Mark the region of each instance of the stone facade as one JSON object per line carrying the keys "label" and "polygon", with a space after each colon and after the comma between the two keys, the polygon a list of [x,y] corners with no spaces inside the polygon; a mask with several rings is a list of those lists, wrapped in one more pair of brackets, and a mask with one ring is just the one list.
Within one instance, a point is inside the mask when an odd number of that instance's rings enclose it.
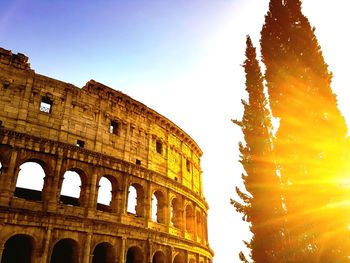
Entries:
{"label": "stone facade", "polygon": [[[213,253],[208,244],[207,225],[207,214],[208,206],[203,196],[200,164],[201,150],[193,139],[168,119],[139,102],[122,93],[91,80],[81,89],[70,84],[37,74],[31,69],[26,55],[16,54],[0,48],[0,160],[1,164],[0,185],[0,257],[2,263],[9,262],[9,258],[20,257],[19,262],[87,262],[188,263],[211,263]],[[21,165],[32,161],[40,165],[45,174],[41,191],[17,187],[17,180]],[[79,175],[81,182],[79,198],[63,196],[61,190],[67,171],[74,171]],[[112,190],[109,205],[98,204],[99,181],[103,177],[109,180]],[[132,187],[137,194],[135,212],[131,213],[127,211],[129,192]],[[157,219],[152,218],[152,209],[157,209]],[[152,198],[157,200],[157,207],[152,206]]]}

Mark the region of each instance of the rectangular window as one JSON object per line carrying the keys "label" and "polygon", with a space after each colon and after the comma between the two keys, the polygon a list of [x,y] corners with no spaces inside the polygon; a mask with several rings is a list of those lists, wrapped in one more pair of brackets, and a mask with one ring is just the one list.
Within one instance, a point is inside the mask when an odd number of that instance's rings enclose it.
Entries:
{"label": "rectangular window", "polygon": [[52,105],[53,103],[51,99],[47,97],[42,97],[42,99],[40,105],[40,111],[43,112],[47,113],[51,113]]}
{"label": "rectangular window", "polygon": [[110,123],[109,132],[112,134],[119,135],[119,122],[115,121],[112,120]]}
{"label": "rectangular window", "polygon": [[81,140],[77,140],[76,146],[79,147],[84,148],[85,142]]}
{"label": "rectangular window", "polygon": [[141,160],[137,159],[136,160],[136,165],[141,165]]}

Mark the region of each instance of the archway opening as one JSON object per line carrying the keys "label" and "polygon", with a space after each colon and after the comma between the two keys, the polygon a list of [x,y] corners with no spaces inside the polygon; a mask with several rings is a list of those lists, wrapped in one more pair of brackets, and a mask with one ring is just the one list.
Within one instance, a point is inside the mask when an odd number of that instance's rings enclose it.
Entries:
{"label": "archway opening", "polygon": [[98,194],[97,201],[97,209],[101,211],[111,212],[112,192],[112,185],[111,181],[107,178],[102,176],[99,182]]}
{"label": "archway opening", "polygon": [[104,242],[97,245],[94,250],[93,253],[92,263],[110,263],[114,262],[114,256],[113,249],[112,245],[106,242]]}
{"label": "archway opening", "polygon": [[127,258],[126,263],[142,263],[143,261],[143,255],[141,249],[138,247],[134,246],[134,247],[129,248],[127,252]]}
{"label": "archway opening", "polygon": [[29,161],[24,163],[20,166],[15,189],[14,196],[20,198],[29,200],[38,201],[42,200],[42,191],[44,186],[44,182],[45,174],[44,170],[40,164],[34,161]]}
{"label": "archway opening", "polygon": [[60,202],[64,204],[75,206],[79,206],[80,205],[80,201],[81,183],[81,178],[77,171],[70,170],[65,172],[63,179],[60,196]]}
{"label": "archway opening", "polygon": [[196,233],[195,232],[194,215],[194,211],[192,206],[187,204],[185,212],[186,214],[186,231],[190,232],[192,234]]}
{"label": "archway opening", "polygon": [[173,198],[171,204],[171,223],[174,227],[179,228],[181,228],[182,217],[181,206],[179,199],[175,198]]}
{"label": "archway opening", "polygon": [[160,251],[157,251],[154,255],[152,261],[152,263],[166,263],[166,261],[164,253]]}
{"label": "archway opening", "polygon": [[33,245],[34,243],[33,238],[27,235],[19,234],[17,234],[8,239],[5,244],[3,253],[1,263],[15,263],[19,262],[24,263],[31,263],[32,261],[32,257]]}
{"label": "archway opening", "polygon": [[127,211],[127,212],[135,215],[139,217],[143,217],[144,213],[144,192],[142,186],[138,184],[131,184],[129,188],[128,194]]}
{"label": "archway opening", "polygon": [[174,263],[185,263],[184,256],[183,258],[182,254],[177,254],[174,259],[173,262]]}
{"label": "archway opening", "polygon": [[50,262],[53,263],[74,263],[78,262],[78,246],[76,242],[76,241],[66,238],[68,239],[63,239],[56,243],[53,249]]}
{"label": "archway opening", "polygon": [[161,223],[165,223],[165,199],[163,193],[160,191],[156,191],[152,196],[152,219],[154,222]]}

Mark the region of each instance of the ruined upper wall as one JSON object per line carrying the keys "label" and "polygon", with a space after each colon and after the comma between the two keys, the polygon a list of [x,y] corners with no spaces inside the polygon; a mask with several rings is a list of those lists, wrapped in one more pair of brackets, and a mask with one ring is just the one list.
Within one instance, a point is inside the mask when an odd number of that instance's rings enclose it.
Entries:
{"label": "ruined upper wall", "polygon": [[22,54],[14,54],[10,51],[0,48],[0,120],[4,127],[28,134],[74,145],[79,145],[84,148],[140,165],[146,168],[172,178],[202,196],[200,159],[202,152],[193,139],[168,119],[141,103],[122,93],[92,80],[81,89],[70,84],[37,74],[30,67],[27,57]]}

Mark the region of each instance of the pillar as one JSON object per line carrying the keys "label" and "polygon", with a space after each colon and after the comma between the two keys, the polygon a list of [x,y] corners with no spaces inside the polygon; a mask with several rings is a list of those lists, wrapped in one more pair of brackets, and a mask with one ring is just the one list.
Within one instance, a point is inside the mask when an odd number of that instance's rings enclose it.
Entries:
{"label": "pillar", "polygon": [[48,228],[46,234],[46,236],[44,240],[44,246],[42,254],[41,262],[44,263],[48,262],[48,256],[50,244],[51,236],[52,231],[51,228]]}
{"label": "pillar", "polygon": [[122,263],[126,262],[126,258],[125,257],[126,253],[125,248],[126,250],[126,237],[122,237],[121,244],[119,259],[119,262]]}
{"label": "pillar", "polygon": [[91,232],[87,233],[87,234],[83,249],[83,259],[82,263],[90,263],[91,260],[90,259],[92,258],[91,251],[91,241],[92,233]]}
{"label": "pillar", "polygon": [[17,178],[16,164],[17,156],[18,152],[16,150],[12,150],[11,155],[9,162],[10,163],[3,163],[2,166],[2,172],[0,178],[0,205],[4,206],[8,206],[11,198],[13,195],[12,186],[14,181],[15,183]]}

